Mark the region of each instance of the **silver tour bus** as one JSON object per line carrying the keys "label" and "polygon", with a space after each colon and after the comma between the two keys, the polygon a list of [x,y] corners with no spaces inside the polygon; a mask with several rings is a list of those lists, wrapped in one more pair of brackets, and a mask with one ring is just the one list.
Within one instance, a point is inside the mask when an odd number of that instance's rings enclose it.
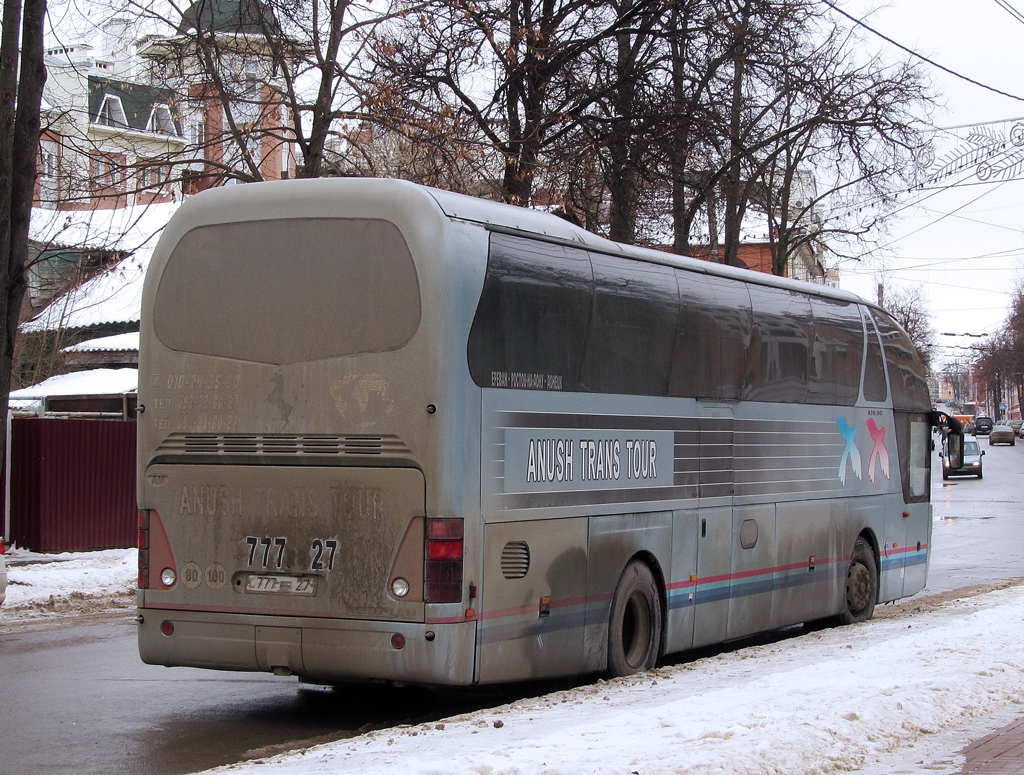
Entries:
{"label": "silver tour bus", "polygon": [[271,672],[323,683],[366,681],[466,685],[605,671],[614,676],[649,669],[660,656],[809,620],[865,621],[878,603],[912,595],[925,585],[930,547],[931,410],[922,363],[907,336],[883,311],[851,294],[606,241],[554,216],[390,180],[328,179],[261,183],[206,191],[186,201],[167,225],[149,266],[144,292],[140,360],[138,460],[139,541],[138,639],[141,658],[151,664]]}

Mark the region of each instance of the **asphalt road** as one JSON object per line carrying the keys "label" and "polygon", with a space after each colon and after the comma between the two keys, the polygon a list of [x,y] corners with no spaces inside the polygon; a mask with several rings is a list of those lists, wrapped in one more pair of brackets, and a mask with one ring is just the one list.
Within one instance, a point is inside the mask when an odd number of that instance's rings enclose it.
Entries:
{"label": "asphalt road", "polygon": [[414,687],[360,686],[341,689],[299,684],[296,679],[269,675],[148,666],[139,661],[134,617],[123,616],[115,621],[3,635],[0,639],[0,774],[5,775],[129,775],[175,775],[353,736],[370,729],[431,719],[507,701],[503,692],[431,692]]}
{"label": "asphalt road", "polygon": [[[561,686],[515,687],[476,693],[432,692],[414,688],[360,687],[338,690],[298,684],[294,678],[148,666],[138,660],[134,619],[126,616],[96,623],[83,620],[62,628],[6,633],[0,637],[0,774],[13,775],[73,773],[77,775],[176,775],[355,735],[367,729],[443,717]],[[1011,550],[1022,542],[1021,480],[1024,473],[1024,442],[1014,447],[990,447],[983,437],[985,479],[933,480],[934,526],[929,585],[918,597],[1024,577],[1024,553]]]}

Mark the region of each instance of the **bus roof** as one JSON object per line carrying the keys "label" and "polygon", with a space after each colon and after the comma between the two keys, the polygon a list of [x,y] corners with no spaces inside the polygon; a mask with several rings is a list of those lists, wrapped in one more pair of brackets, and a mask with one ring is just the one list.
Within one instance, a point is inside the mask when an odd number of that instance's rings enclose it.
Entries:
{"label": "bus roof", "polygon": [[600,252],[620,255],[626,257],[744,281],[769,286],[779,287],[834,299],[875,305],[850,292],[829,287],[720,264],[652,249],[618,243],[587,231],[552,213],[515,206],[433,188],[426,188],[448,218],[481,224],[486,227],[523,233],[553,240],[571,242]]}
{"label": "bus roof", "polygon": [[392,197],[399,208],[412,208],[421,211],[425,200],[435,202],[441,215],[452,220],[478,224],[488,229],[512,232],[545,240],[570,244],[598,252],[734,279],[744,282],[787,289],[810,295],[877,306],[853,293],[815,284],[678,255],[663,251],[618,243],[592,233],[552,213],[521,207],[428,187],[402,180],[382,178],[320,178],[262,182],[258,184],[210,189],[186,200],[164,232],[180,237],[179,228],[190,222],[189,228],[205,223],[214,223],[226,217],[230,220],[247,220],[253,204],[260,201],[280,208],[283,191],[293,191],[297,187],[316,190],[315,200],[328,203],[333,192],[348,192],[365,202],[367,196]]}

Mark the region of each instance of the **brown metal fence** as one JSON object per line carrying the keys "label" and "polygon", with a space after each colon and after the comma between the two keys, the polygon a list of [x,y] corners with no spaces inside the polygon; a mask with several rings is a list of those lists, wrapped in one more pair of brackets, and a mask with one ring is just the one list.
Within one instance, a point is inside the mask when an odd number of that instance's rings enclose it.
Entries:
{"label": "brown metal fence", "polygon": [[136,422],[132,420],[89,420],[34,418],[13,418],[11,428],[10,540],[20,547],[40,552],[74,551],[133,547],[137,541],[136,472]]}

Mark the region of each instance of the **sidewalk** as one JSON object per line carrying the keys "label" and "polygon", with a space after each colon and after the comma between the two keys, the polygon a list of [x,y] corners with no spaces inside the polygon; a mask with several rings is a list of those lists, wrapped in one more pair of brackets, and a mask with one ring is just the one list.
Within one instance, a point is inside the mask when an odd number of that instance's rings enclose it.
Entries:
{"label": "sidewalk", "polygon": [[962,753],[966,756],[966,763],[958,775],[1024,775],[1024,717],[972,743],[963,749]]}

